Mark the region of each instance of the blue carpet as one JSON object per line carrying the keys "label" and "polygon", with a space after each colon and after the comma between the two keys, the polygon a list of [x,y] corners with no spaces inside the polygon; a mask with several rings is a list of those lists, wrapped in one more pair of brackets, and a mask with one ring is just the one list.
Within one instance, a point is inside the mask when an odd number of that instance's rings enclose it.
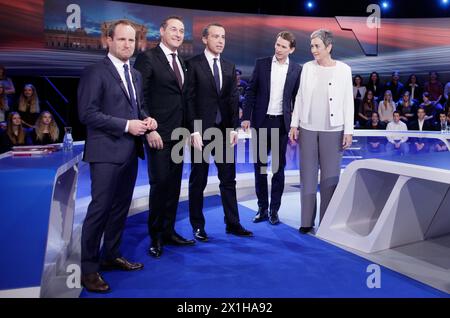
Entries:
{"label": "blue carpet", "polygon": [[[125,257],[144,263],[145,267],[142,271],[130,273],[126,272],[105,272],[104,277],[112,287],[112,292],[104,295],[83,291],[80,297],[144,297],[167,298],[257,298],[261,297],[274,298],[323,297],[449,297],[446,294],[407,277],[382,267],[380,289],[369,289],[366,285],[368,261],[309,235],[300,235],[297,230],[282,224],[274,227],[268,223],[254,224],[250,222],[255,212],[240,205],[240,213],[243,225],[256,233],[254,238],[242,238],[227,234],[224,230],[222,205],[219,196],[212,196],[205,199],[206,230],[213,240],[206,243],[198,243],[194,246],[185,247],[165,246],[161,259],[154,259],[147,255],[149,244],[146,221],[148,212],[129,217],[123,239],[122,250]],[[188,202],[180,202],[177,231],[185,237],[192,238],[188,215]]]}

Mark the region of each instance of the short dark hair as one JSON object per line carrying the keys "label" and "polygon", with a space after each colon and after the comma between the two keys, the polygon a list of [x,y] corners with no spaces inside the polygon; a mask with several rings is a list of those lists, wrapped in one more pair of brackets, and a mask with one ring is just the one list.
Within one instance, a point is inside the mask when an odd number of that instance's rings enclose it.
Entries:
{"label": "short dark hair", "polygon": [[108,26],[106,33],[107,37],[109,37],[113,38],[114,36],[115,30],[118,25],[127,25],[131,26],[136,32],[136,28],[133,22],[129,20],[125,19],[121,19],[113,22]]}
{"label": "short dark hair", "polygon": [[285,40],[289,42],[290,46],[290,48],[295,48],[296,46],[296,40],[295,36],[292,32],[288,31],[282,31],[277,34],[276,39],[277,39],[280,37]]}
{"label": "short dark hair", "polygon": [[400,116],[400,112],[396,110],[392,113],[395,114],[399,114]]}
{"label": "short dark hair", "polygon": [[160,26],[160,28],[161,28],[165,29],[167,26],[169,20],[173,19],[178,20],[183,23],[184,23],[183,18],[180,16],[172,15],[167,17],[166,17],[162,22]]}
{"label": "short dark hair", "polygon": [[209,32],[209,28],[213,26],[220,27],[224,29],[225,29],[223,25],[219,23],[211,23],[204,27],[204,29],[202,31],[202,38],[204,38],[208,37]]}
{"label": "short dark hair", "polygon": [[417,112],[420,110],[423,110],[425,113],[425,109],[422,107],[418,107]]}

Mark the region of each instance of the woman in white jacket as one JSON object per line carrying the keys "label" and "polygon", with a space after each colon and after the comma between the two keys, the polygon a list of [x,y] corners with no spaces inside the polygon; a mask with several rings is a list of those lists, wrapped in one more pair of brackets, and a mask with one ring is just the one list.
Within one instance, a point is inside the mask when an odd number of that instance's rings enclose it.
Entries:
{"label": "woman in white jacket", "polygon": [[301,80],[295,103],[289,136],[291,142],[295,142],[299,139],[300,146],[301,208],[301,226],[299,231],[304,234],[313,230],[316,213],[316,200],[318,171],[320,165],[320,193],[321,197],[320,210],[320,220],[322,220],[329,203],[339,180],[341,162],[343,150],[349,148],[352,143],[354,108],[351,68],[345,63],[335,60],[331,56],[333,41],[333,34],[327,30],[321,29],[311,33],[311,52],[315,59],[304,64],[302,69]]}

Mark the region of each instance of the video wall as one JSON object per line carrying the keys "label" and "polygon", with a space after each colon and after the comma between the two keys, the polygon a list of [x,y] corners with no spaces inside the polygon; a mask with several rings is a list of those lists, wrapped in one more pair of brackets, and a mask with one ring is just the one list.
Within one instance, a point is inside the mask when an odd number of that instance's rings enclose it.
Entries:
{"label": "video wall", "polygon": [[84,67],[104,57],[106,51],[105,30],[111,21],[123,18],[131,19],[137,26],[138,43],[136,51],[145,50],[158,44],[160,23],[168,15],[178,15],[183,17],[186,31],[184,44],[179,53],[186,58],[202,52],[201,31],[204,26],[212,22],[218,22],[224,25],[226,30],[226,46],[223,56],[234,62],[246,77],[250,75],[256,58],[273,54],[275,35],[282,30],[290,30],[297,36],[297,48],[292,57],[297,62],[302,64],[312,59],[309,49],[309,36],[315,29],[326,28],[335,33],[334,57],[351,65],[354,74],[366,76],[373,71],[377,71],[383,76],[388,76],[394,70],[400,71],[402,77],[414,73],[424,76],[431,70],[437,70],[443,79],[450,79],[450,18],[422,19],[381,19],[380,28],[371,28],[367,17],[334,17],[326,18],[259,15],[183,9],[103,0],[97,1],[45,0],[3,1],[0,16],[0,64],[7,66],[10,75],[37,75],[78,76]]}

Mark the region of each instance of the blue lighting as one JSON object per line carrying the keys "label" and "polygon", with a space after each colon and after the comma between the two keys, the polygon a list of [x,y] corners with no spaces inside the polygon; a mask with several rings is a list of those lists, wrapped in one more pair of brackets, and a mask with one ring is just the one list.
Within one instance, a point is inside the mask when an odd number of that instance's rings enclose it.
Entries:
{"label": "blue lighting", "polygon": [[310,1],[306,3],[306,7],[309,9],[312,9],[314,7],[314,3]]}
{"label": "blue lighting", "polygon": [[444,5],[448,5],[449,4],[449,0],[441,0],[442,4]]}
{"label": "blue lighting", "polygon": [[383,9],[387,9],[391,6],[390,5],[388,1],[383,1],[382,3],[382,7]]}

